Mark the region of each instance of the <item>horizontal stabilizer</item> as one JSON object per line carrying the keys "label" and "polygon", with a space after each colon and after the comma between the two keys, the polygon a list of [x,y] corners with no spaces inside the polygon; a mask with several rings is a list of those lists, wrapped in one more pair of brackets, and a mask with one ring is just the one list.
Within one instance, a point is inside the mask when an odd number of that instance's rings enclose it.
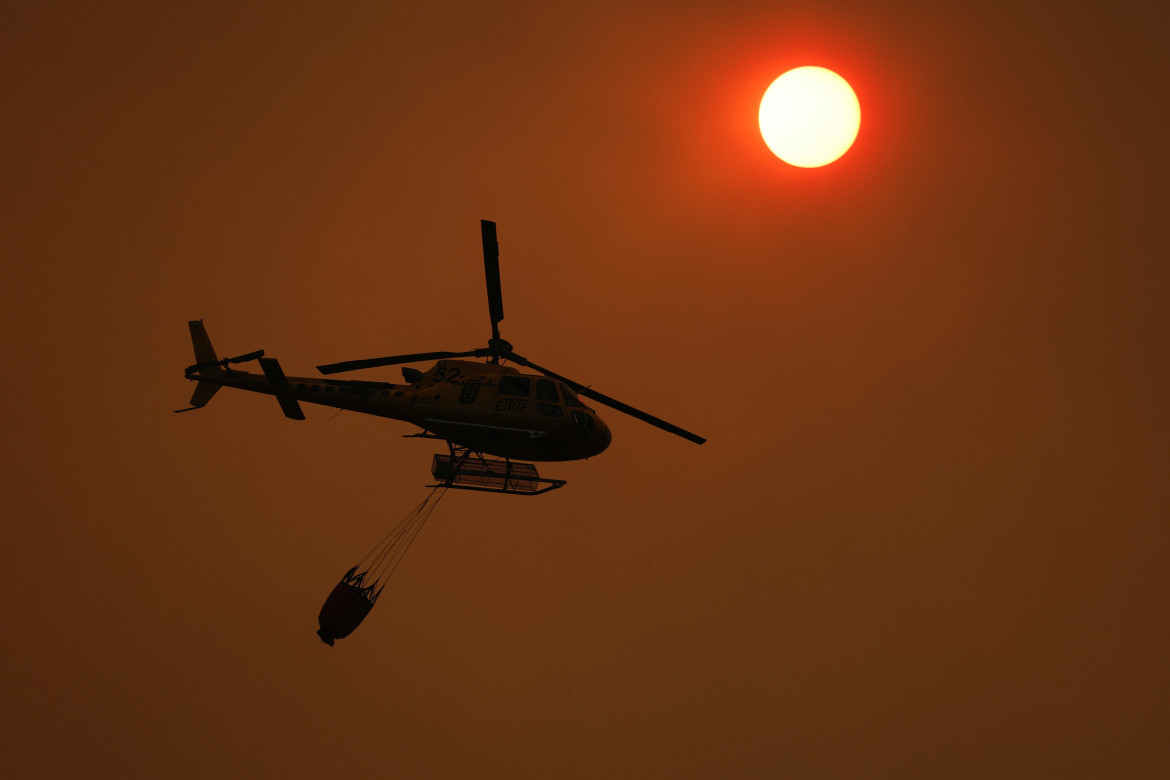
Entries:
{"label": "horizontal stabilizer", "polygon": [[292,394],[290,385],[276,358],[260,357],[259,363],[270,385],[274,390],[276,397],[285,416],[295,420],[304,420],[305,416],[299,404]]}
{"label": "horizontal stabilizer", "polygon": [[296,399],[289,396],[277,395],[276,397],[285,416],[291,419],[298,420],[304,420],[305,416]]}
{"label": "horizontal stabilizer", "polygon": [[289,383],[276,358],[260,358],[259,361],[261,367],[271,386],[275,388],[289,388]]}

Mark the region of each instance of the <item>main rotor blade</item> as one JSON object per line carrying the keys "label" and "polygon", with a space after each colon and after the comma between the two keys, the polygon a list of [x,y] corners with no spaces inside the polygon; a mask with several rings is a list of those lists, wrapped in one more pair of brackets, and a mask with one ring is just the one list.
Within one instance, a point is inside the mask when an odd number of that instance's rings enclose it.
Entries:
{"label": "main rotor blade", "polygon": [[330,374],[368,368],[461,357],[481,357],[491,354],[490,349],[482,348],[470,351],[458,352],[442,351],[346,361],[318,366],[318,371],[323,374]]}
{"label": "main rotor blade", "polygon": [[499,251],[495,223],[487,220],[481,220],[481,229],[489,310],[492,326],[493,339],[500,339],[499,323],[504,317],[502,305],[502,293],[499,266]]}
{"label": "main rotor blade", "polygon": [[581,384],[540,366],[513,352],[508,352],[504,358],[531,368],[551,378],[559,380],[570,386],[580,395],[585,396],[661,429],[698,444],[703,444],[706,439],[654,416],[598,392]]}

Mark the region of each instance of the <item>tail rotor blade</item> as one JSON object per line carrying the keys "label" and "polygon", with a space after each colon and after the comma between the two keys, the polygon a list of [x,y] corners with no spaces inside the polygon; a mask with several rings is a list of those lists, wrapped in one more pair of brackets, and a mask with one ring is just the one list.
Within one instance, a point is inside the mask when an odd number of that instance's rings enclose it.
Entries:
{"label": "tail rotor blade", "polygon": [[265,353],[263,349],[226,359],[226,363],[240,363],[258,359],[264,357]]}
{"label": "tail rotor blade", "polygon": [[496,225],[493,221],[481,220],[481,231],[483,247],[488,302],[491,321],[493,338],[500,339],[499,323],[504,317],[502,302],[502,294],[499,265],[499,251],[496,230]]}
{"label": "tail rotor blade", "polygon": [[246,362],[262,358],[265,354],[264,350],[262,349],[234,357],[218,359],[213,361],[202,362],[194,364],[188,367],[188,371],[196,372],[216,367],[220,367],[226,369],[229,364],[234,364]]}

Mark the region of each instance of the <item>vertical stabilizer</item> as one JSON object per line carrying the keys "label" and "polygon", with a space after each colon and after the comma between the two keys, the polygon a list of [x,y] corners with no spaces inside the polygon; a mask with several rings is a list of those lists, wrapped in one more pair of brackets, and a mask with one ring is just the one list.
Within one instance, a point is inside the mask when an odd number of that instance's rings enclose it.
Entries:
{"label": "vertical stabilizer", "polygon": [[215,364],[219,360],[210,341],[202,320],[188,321],[193,344],[196,364]]}

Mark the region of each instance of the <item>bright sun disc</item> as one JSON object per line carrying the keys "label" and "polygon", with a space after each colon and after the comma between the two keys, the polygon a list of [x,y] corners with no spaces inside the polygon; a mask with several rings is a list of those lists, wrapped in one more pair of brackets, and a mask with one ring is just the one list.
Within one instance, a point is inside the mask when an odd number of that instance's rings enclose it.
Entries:
{"label": "bright sun disc", "polygon": [[805,167],[820,167],[837,160],[850,148],[857,136],[860,125],[860,107],[856,95],[848,82],[832,71],[821,67],[807,66],[788,71],[775,80],[766,91],[760,104],[759,125],[766,144],[777,157],[794,166]]}

